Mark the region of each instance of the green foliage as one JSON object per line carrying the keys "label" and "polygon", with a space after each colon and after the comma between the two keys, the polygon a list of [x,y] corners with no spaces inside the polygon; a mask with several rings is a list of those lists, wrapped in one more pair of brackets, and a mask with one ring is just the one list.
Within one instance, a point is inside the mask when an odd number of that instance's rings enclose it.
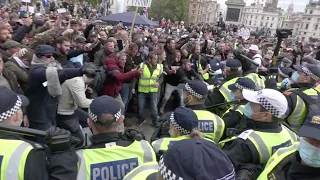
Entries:
{"label": "green foliage", "polygon": [[181,20],[186,21],[188,20],[188,12],[189,6],[188,8],[189,2],[189,0],[153,0],[151,6],[149,10],[149,18],[153,18],[158,20],[163,18],[168,19],[169,19],[172,21],[176,20],[181,21]]}

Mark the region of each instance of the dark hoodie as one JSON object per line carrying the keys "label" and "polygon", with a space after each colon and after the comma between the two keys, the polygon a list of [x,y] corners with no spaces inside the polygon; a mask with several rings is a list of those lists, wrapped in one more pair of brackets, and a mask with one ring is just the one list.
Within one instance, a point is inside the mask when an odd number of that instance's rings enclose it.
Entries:
{"label": "dark hoodie", "polygon": [[104,86],[104,90],[103,94],[106,95],[116,98],[118,96],[122,86],[122,82],[125,81],[130,81],[140,76],[140,72],[135,70],[124,73],[124,68],[119,66],[118,62],[117,61],[117,57],[115,54],[111,54],[106,60],[106,68],[107,76],[105,80]]}

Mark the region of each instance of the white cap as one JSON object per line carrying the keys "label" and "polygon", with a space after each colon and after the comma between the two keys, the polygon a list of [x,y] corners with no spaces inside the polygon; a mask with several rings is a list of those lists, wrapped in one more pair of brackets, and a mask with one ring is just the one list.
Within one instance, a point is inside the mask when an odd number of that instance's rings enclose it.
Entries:
{"label": "white cap", "polygon": [[248,48],[250,49],[248,50],[259,51],[259,47],[256,45],[252,45]]}
{"label": "white cap", "polygon": [[262,106],[274,116],[282,119],[285,117],[288,107],[288,103],[286,98],[283,94],[276,90],[270,89],[263,89],[259,91],[254,91],[243,89],[242,93],[244,98],[250,102],[256,103],[261,105]]}

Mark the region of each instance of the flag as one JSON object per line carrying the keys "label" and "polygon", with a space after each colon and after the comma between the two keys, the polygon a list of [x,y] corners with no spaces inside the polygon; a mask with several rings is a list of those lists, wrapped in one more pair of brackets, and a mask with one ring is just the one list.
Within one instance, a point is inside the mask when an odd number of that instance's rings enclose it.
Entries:
{"label": "flag", "polygon": [[146,7],[143,8],[144,14],[145,15],[143,16],[148,17],[148,8]]}

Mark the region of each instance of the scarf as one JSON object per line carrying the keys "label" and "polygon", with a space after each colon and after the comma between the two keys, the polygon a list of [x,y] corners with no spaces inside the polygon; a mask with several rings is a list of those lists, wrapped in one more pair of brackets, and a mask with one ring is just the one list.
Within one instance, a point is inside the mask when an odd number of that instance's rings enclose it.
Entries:
{"label": "scarf", "polygon": [[13,56],[12,58],[16,61],[18,65],[22,68],[28,69],[29,67],[24,64],[19,57]]}
{"label": "scarf", "polygon": [[34,65],[41,65],[45,67],[46,67],[46,73],[47,85],[47,89],[49,94],[54,97],[59,96],[62,94],[62,90],[58,74],[58,69],[62,69],[61,64],[56,61],[49,63],[44,60],[40,59],[35,55],[33,55],[33,58],[31,64]]}

